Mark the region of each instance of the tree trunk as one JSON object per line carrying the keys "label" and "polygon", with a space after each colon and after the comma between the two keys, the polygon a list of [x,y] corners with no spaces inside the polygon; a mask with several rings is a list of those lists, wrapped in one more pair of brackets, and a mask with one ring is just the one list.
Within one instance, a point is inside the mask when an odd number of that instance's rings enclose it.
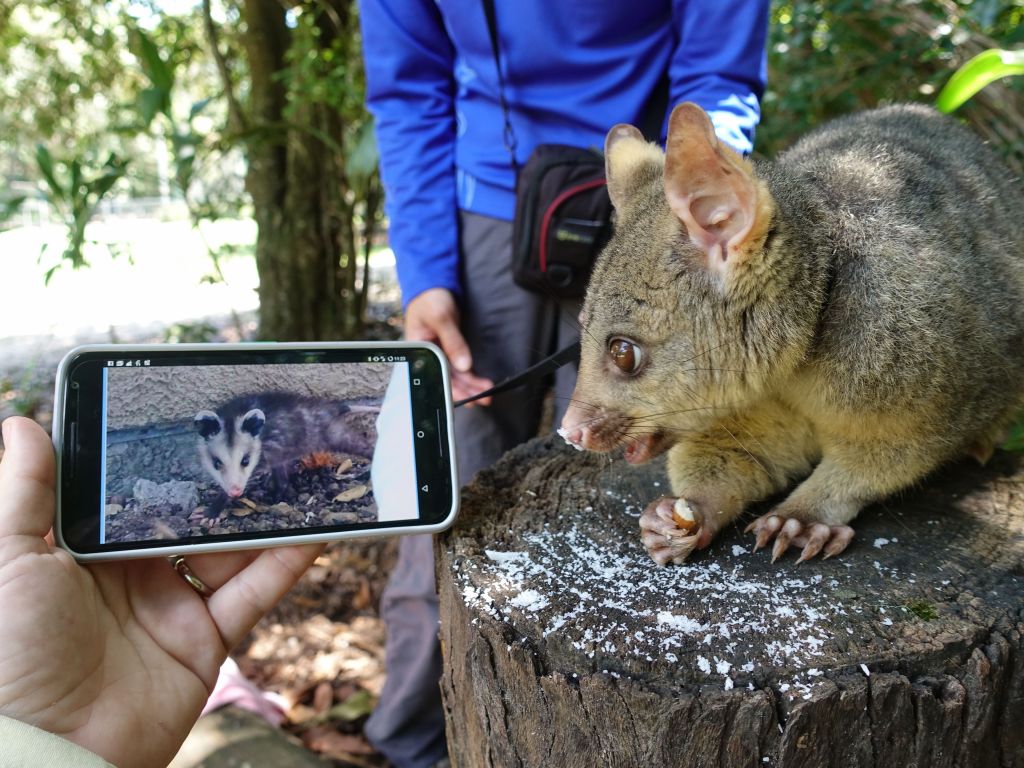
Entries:
{"label": "tree trunk", "polygon": [[[254,204],[254,214],[259,230],[256,251],[257,266],[260,277],[260,336],[272,340],[331,340],[357,336],[362,326],[359,302],[353,290],[358,252],[353,234],[353,206],[346,189],[342,120],[336,109],[300,93],[289,100],[285,83],[288,51],[294,34],[286,22],[287,5],[275,0],[245,0],[244,7],[246,26],[244,37],[251,78],[251,116],[246,145],[249,162],[246,184]],[[305,13],[318,13],[318,50],[328,50],[336,36],[352,34],[351,0],[328,0],[305,9]]]}
{"label": "tree trunk", "polygon": [[793,550],[772,566],[768,551],[752,552],[752,538],[733,525],[687,565],[657,568],[639,543],[637,517],[650,500],[669,491],[662,462],[634,468],[600,455],[577,453],[556,438],[535,440],[509,454],[464,491],[460,523],[437,542],[445,671],[442,681],[451,756],[457,768],[647,766],[822,766],[1022,768],[1024,760],[1024,469],[1018,457],[1001,453],[984,469],[964,464],[944,469],[921,488],[861,513],[853,546],[836,559],[796,564]]}

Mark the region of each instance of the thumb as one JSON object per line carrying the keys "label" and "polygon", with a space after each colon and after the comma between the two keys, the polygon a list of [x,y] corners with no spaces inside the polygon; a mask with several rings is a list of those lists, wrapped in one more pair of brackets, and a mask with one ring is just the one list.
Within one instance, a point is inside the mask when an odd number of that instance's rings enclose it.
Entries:
{"label": "thumb", "polygon": [[462,372],[469,371],[472,367],[472,359],[469,347],[456,322],[442,323],[437,329],[439,342],[447,357],[456,370]]}
{"label": "thumb", "polygon": [[54,449],[49,437],[39,425],[27,418],[13,417],[3,421],[2,429],[5,451],[0,462],[0,537],[11,535],[45,536],[52,527],[55,507],[55,464]]}

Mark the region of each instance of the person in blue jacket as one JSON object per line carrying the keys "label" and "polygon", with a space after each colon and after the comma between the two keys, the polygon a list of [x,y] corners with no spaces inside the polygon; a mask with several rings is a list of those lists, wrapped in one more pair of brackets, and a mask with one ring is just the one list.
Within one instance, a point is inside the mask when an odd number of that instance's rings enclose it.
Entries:
{"label": "person in blue jacket", "polygon": [[[531,293],[514,285],[510,266],[515,173],[506,144],[499,81],[483,0],[360,0],[368,106],[375,118],[390,235],[403,301],[406,338],[438,342],[451,362],[454,398],[470,396],[521,370],[574,339],[578,306]],[[689,100],[707,110],[721,139],[743,154],[750,152],[765,82],[768,0],[508,0],[494,3],[501,71],[519,168],[540,142],[600,148],[611,125],[622,122],[641,125],[667,79],[666,112],[659,116],[663,135],[670,107]],[[387,679],[380,703],[365,727],[368,738],[397,768],[423,768],[444,759],[446,748],[438,683],[441,673],[431,541],[424,536],[402,539],[398,564],[381,604],[387,631]],[[465,482],[513,446],[538,434],[544,390],[538,385],[480,401],[483,407],[457,409],[455,425],[460,474]],[[575,371],[563,367],[556,380],[554,425],[559,423],[571,392]]]}

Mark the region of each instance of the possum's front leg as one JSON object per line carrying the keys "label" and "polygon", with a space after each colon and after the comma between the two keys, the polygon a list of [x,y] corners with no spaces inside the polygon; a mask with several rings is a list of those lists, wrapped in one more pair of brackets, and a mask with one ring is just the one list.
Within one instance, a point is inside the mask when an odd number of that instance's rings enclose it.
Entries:
{"label": "possum's front leg", "polygon": [[[778,402],[767,401],[736,415],[723,418],[701,433],[691,435],[671,448],[667,457],[667,468],[674,497],[667,497],[651,503],[640,517],[641,539],[653,559],[660,565],[683,562],[693,550],[706,548],[720,529],[734,520],[750,503],[764,498],[787,487],[793,478],[808,475],[817,457],[817,447],[808,422]],[[695,532],[688,532],[677,525],[672,514],[677,497],[682,498],[693,512],[699,525]]]}
{"label": "possum's front leg", "polygon": [[891,437],[859,440],[836,436],[825,442],[822,459],[812,474],[781,503],[746,527],[757,535],[755,548],[763,547],[774,538],[772,560],[777,560],[792,544],[803,547],[799,561],[808,559],[823,551],[826,558],[842,553],[853,539],[854,531],[849,524],[865,506],[913,483],[933,468],[942,460],[945,447],[941,441],[933,442],[917,436],[906,436],[902,439]]}

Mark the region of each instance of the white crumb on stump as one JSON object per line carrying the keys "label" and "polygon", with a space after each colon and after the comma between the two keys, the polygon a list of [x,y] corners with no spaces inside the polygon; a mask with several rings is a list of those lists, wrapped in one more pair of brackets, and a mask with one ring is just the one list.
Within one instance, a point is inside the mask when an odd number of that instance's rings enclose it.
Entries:
{"label": "white crumb on stump", "polygon": [[[713,558],[670,568],[656,568],[637,541],[624,542],[616,552],[590,534],[588,527],[575,522],[521,535],[515,549],[485,549],[486,560],[456,567],[456,578],[467,606],[500,622],[514,624],[517,618],[535,622],[544,638],[554,635],[603,669],[606,657],[691,667],[696,676],[730,689],[752,685],[756,670],[793,670],[777,690],[792,697],[809,698],[813,684],[825,679],[819,668],[797,671],[824,656],[823,646],[846,624],[847,611],[861,613],[863,608],[845,606],[827,596],[839,585],[834,577],[779,568],[769,576],[744,570],[750,559],[749,550],[735,545],[731,555],[720,549]],[[898,577],[894,569],[885,569],[890,577]]]}

